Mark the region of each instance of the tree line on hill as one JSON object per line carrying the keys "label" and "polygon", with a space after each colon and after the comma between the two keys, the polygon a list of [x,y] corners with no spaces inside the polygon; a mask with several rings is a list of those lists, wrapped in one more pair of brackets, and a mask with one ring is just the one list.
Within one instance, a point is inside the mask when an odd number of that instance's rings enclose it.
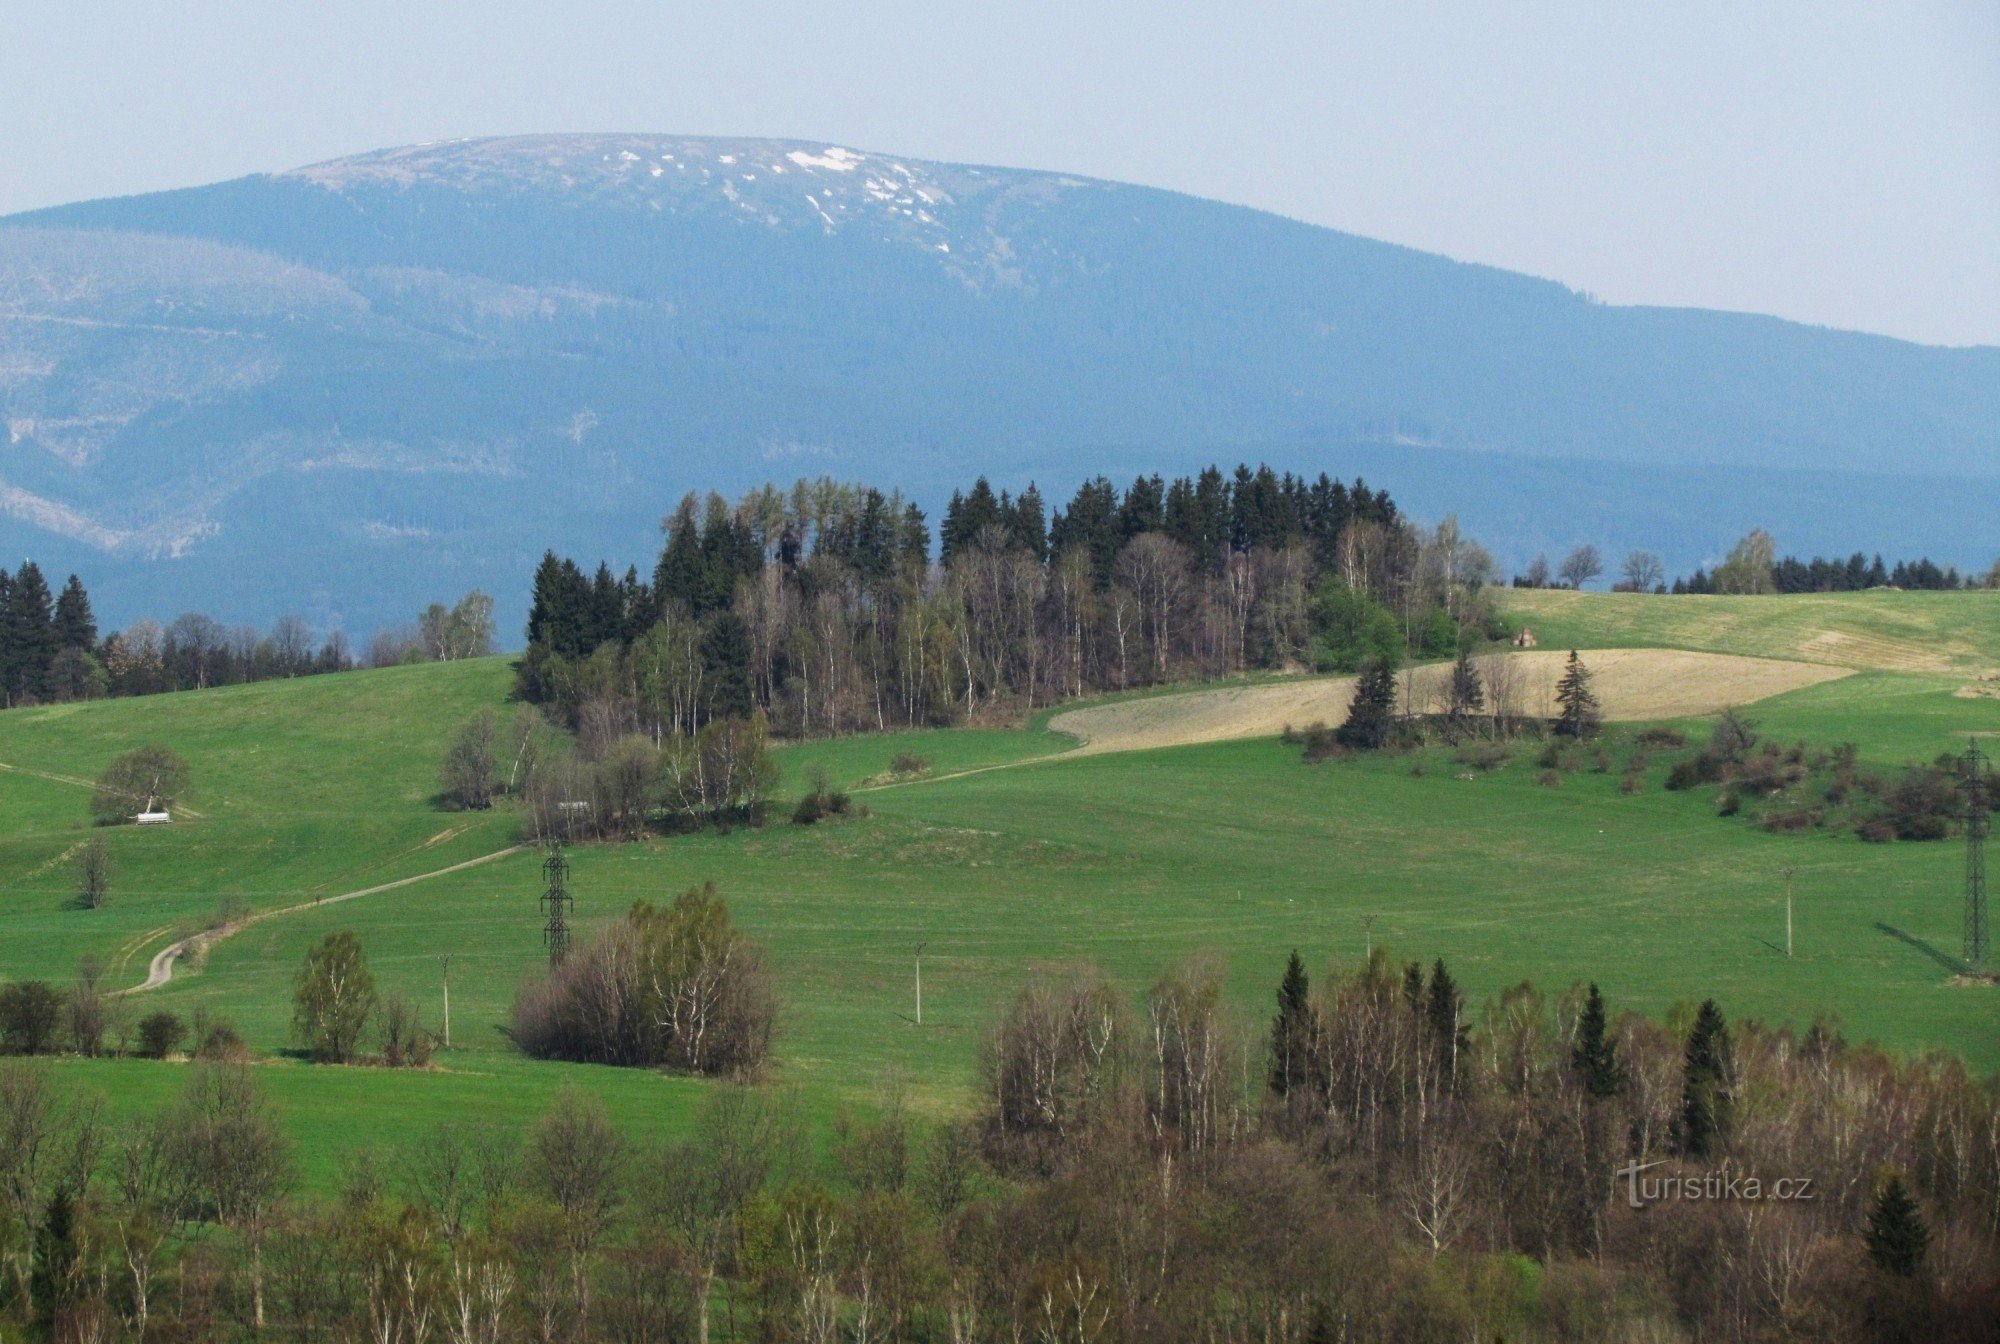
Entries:
{"label": "tree line on hill", "polygon": [[1174,480],[1143,476],[1122,492],[1098,477],[1051,515],[1034,485],[1015,496],[982,480],[953,497],[940,528],[937,560],[924,514],[897,494],[823,480],[754,491],[735,504],[689,495],[664,523],[665,543],[649,577],[546,555],[537,569],[519,690],[568,726],[601,738],[638,735],[658,742],[695,733],[708,721],[765,714],[775,732],[799,735],[952,723],[1098,691],[1282,667],[1354,667],[1369,654],[1449,654],[1469,632],[1498,630],[1483,590],[1492,560],[1449,519],[1433,530],[1408,523],[1384,492],[1241,467]]}
{"label": "tree line on hill", "polygon": [[[344,1154],[333,1198],[304,1194],[296,1157],[241,1046],[210,1026],[176,1099],[114,1121],[94,1093],[64,1088],[34,1060],[0,1061],[0,1319],[36,1341],[199,1339],[260,1335],[488,1344],[750,1338],[790,1341],[1216,1340],[1229,1344],[1488,1340],[1991,1341],[2000,1300],[2000,1087],[1942,1056],[1893,1057],[1816,1022],[1807,1032],[1728,1020],[1712,1000],[1659,1021],[1613,1012],[1595,984],[1550,996],[1523,982],[1474,1010],[1444,963],[1399,965],[1380,947],[1359,967],[1313,981],[1295,953],[1279,978],[1267,1027],[1240,1017],[1213,962],[1198,957],[1162,975],[1136,1000],[1088,964],[1036,971],[1000,1004],[985,1030],[971,1114],[920,1120],[892,1089],[866,1118],[843,1112],[816,1148],[784,1089],[715,1084],[681,1136],[620,1129],[590,1094],[567,1089],[525,1127],[452,1117],[393,1150],[362,1143]],[[349,985],[356,958],[329,937],[319,979]],[[318,1021],[311,959],[297,993],[305,1032]],[[670,1006],[623,1018],[640,1035]],[[21,1048],[3,1015],[0,1046]]]}
{"label": "tree line on hill", "polygon": [[101,638],[89,595],[76,574],[55,594],[32,559],[13,574],[0,568],[0,707],[152,694],[351,670],[360,665],[379,666],[491,654],[494,634],[491,598],[475,591],[450,607],[434,602],[412,625],[379,630],[359,660],[339,630],[320,638],[302,617],[282,615],[266,633],[249,624],[228,627],[204,613],[187,612],[165,625],[146,617]]}
{"label": "tree line on hill", "polygon": [[[1886,588],[1925,591],[2000,588],[2000,560],[1985,574],[1962,575],[1955,567],[1940,567],[1927,557],[1886,567],[1879,552],[1870,559],[1859,550],[1846,559],[1777,557],[1774,538],[1763,529],[1754,529],[1738,542],[1712,572],[1703,567],[1667,585],[1663,562],[1655,552],[1634,549],[1623,561],[1611,590],[1666,595],[1834,593]],[[1581,587],[1606,572],[1596,546],[1583,544],[1573,548],[1553,571],[1546,556],[1539,556],[1511,581],[1515,588]]]}

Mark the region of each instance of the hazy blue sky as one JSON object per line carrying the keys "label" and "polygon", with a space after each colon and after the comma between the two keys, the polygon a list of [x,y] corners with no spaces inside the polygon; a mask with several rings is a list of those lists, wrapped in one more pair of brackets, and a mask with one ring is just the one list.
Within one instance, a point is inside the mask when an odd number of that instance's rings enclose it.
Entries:
{"label": "hazy blue sky", "polygon": [[0,211],[209,181],[398,143],[561,129],[786,135],[929,157],[1076,171],[1219,197],[1414,246],[1561,279],[1610,300],[1754,310],[1931,341],[2000,343],[2000,4],[1993,0],[1677,0],[1673,3],[1115,3],[716,3],[431,4],[416,0],[115,2],[0,0]]}

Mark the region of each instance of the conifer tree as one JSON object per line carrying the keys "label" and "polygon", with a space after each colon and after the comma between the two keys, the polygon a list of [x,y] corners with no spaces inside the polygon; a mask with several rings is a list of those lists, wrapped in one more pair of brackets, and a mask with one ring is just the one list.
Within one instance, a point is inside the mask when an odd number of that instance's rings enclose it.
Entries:
{"label": "conifer tree", "polygon": [[1440,1075],[1448,1087],[1457,1088],[1458,1064],[1466,1043],[1466,1025],[1463,1018],[1462,997],[1441,958],[1434,962],[1425,1007],[1426,1025],[1437,1060]]}
{"label": "conifer tree", "polygon": [[96,643],[98,631],[88,596],[77,575],[71,574],[56,600],[54,610],[54,645],[57,650],[67,649],[90,650]]}
{"label": "conifer tree", "polygon": [[1730,1044],[1727,1024],[1713,999],[1703,1001],[1688,1039],[1684,1057],[1684,1082],[1679,1131],[1682,1152],[1691,1157],[1709,1157],[1728,1138],[1733,1123],[1733,1101],[1730,1084]]}
{"label": "conifer tree", "polygon": [[1616,1045],[1609,1037],[1606,1010],[1598,987],[1594,982],[1589,985],[1587,999],[1578,1023],[1576,1040],[1572,1050],[1571,1063],[1589,1097],[1602,1099],[1619,1095],[1625,1088],[1624,1072],[1616,1059]]}
{"label": "conifer tree", "polygon": [[1011,529],[1014,539],[1031,554],[1038,563],[1046,563],[1049,553],[1044,503],[1035,485],[1031,481],[1015,503],[1011,524]]}
{"label": "conifer tree", "polygon": [[1425,982],[1422,968],[1419,962],[1413,961],[1406,964],[1403,980],[1403,993],[1406,1004],[1413,1015],[1422,1015],[1425,1007]]}
{"label": "conifer tree", "polygon": [[1277,993],[1278,1010],[1272,1024],[1270,1090],[1281,1098],[1310,1080],[1318,1018],[1309,996],[1309,980],[1299,953],[1293,950]]}
{"label": "conifer tree", "polygon": [[5,609],[0,614],[0,685],[9,703],[28,697],[39,699],[45,694],[46,671],[55,651],[52,594],[37,564],[25,560],[9,586]]}
{"label": "conifer tree", "polygon": [[33,1237],[29,1292],[36,1324],[53,1338],[55,1327],[77,1294],[77,1276],[81,1258],[73,1199],[67,1187],[59,1186],[47,1205],[45,1214]]}
{"label": "conifer tree", "polygon": [[1870,1257],[1883,1271],[1904,1277],[1913,1277],[1922,1266],[1929,1247],[1930,1234],[1915,1199],[1899,1175],[1890,1175],[1873,1207],[1865,1236]]}
{"label": "conifer tree", "polygon": [[703,555],[700,528],[695,516],[695,497],[691,494],[684,499],[673,517],[665,525],[669,536],[656,565],[653,586],[656,598],[663,608],[674,606],[697,618],[704,603],[706,566]]}
{"label": "conifer tree", "polygon": [[1582,740],[1594,735],[1601,721],[1599,702],[1590,687],[1591,674],[1573,649],[1569,655],[1565,670],[1556,687],[1556,701],[1560,709],[1553,729],[1558,735]]}
{"label": "conifer tree", "polygon": [[1447,690],[1447,716],[1455,736],[1462,730],[1467,720],[1482,711],[1485,703],[1482,679],[1467,650],[1462,647],[1453,665]]}
{"label": "conifer tree", "polygon": [[1388,743],[1393,732],[1397,697],[1394,667],[1386,658],[1371,658],[1362,665],[1347,718],[1336,732],[1336,740],[1343,745],[1368,750],[1379,749]]}

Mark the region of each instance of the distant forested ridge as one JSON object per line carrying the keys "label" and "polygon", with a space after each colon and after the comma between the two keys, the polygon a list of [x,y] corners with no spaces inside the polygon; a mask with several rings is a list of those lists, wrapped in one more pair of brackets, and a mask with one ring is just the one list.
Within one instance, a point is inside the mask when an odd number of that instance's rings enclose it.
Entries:
{"label": "distant forested ridge", "polygon": [[594,737],[691,735],[709,721],[763,712],[777,731],[800,735],[960,722],[989,711],[1033,707],[1092,692],[1267,669],[1356,666],[1365,658],[1439,657],[1500,632],[1483,592],[1492,560],[1448,519],[1432,530],[1408,522],[1385,490],[1245,466],[1173,479],[1142,475],[1122,490],[1102,476],[1086,481],[1066,505],[1050,512],[1035,485],[997,492],[985,478],[953,495],[938,531],[937,559],[924,512],[895,492],[822,480],[754,490],[735,503],[689,495],[664,523],[666,539],[649,576],[600,562],[594,573],[550,551],[537,568],[520,691]]}
{"label": "distant forested ridge", "polygon": [[28,559],[14,574],[0,568],[0,708],[189,690],[411,662],[483,656],[493,652],[492,598],[475,590],[450,607],[434,602],[411,624],[379,630],[359,660],[338,629],[320,637],[303,618],[292,614],[278,618],[267,633],[245,623],[230,627],[201,612],[185,612],[165,625],[146,617],[101,637],[91,599],[79,576],[71,573],[60,592],[54,594],[38,563]]}
{"label": "distant forested ridge", "polygon": [[370,628],[421,607],[440,581],[495,593],[510,629],[524,612],[513,582],[543,551],[637,550],[666,499],[698,485],[738,496],[776,471],[893,482],[938,518],[951,489],[981,474],[1067,496],[1090,469],[1116,478],[1239,458],[1395,480],[1403,512],[1435,520],[1452,511],[1510,566],[1581,542],[1650,548],[1685,575],[1757,521],[1824,553],[1853,535],[1891,552],[1982,564],[1991,529],[1960,501],[1990,492],[1999,469],[2000,348],[1941,349],[1742,314],[1607,305],[1555,284],[1181,194],[1057,173],[941,163],[809,142],[652,135],[553,135],[442,142],[179,191],[57,207],[0,221],[0,335],[10,352],[9,449],[0,474],[0,544],[91,576],[101,609],[123,624],[148,610],[229,610],[269,623],[291,603],[322,627]]}
{"label": "distant forested ridge", "polygon": [[[1923,591],[1955,591],[1962,588],[1983,586],[1990,581],[1984,576],[1962,576],[1955,566],[1939,566],[1926,557],[1913,562],[1900,560],[1888,568],[1879,553],[1870,558],[1858,551],[1845,560],[1815,556],[1807,561],[1788,555],[1771,566],[1772,591],[1783,594],[1850,592],[1885,587]],[[1690,577],[1675,580],[1673,593],[1702,594],[1720,592],[1714,576],[1699,568]]]}

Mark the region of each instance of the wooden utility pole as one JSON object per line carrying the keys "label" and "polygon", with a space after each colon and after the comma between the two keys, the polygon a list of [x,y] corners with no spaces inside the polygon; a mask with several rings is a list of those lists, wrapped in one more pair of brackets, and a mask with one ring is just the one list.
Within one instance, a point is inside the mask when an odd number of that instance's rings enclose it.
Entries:
{"label": "wooden utility pole", "polygon": [[1372,914],[1364,918],[1364,966],[1372,961],[1372,927],[1376,917]]}
{"label": "wooden utility pole", "polygon": [[1786,936],[1785,953],[1788,959],[1793,956],[1793,882],[1794,868],[1787,864],[1782,870],[1785,883],[1786,905]]}
{"label": "wooden utility pole", "polygon": [[450,1027],[449,968],[452,956],[448,953],[440,956],[443,984],[443,1008],[442,1047],[448,1050],[451,1044]]}
{"label": "wooden utility pole", "polygon": [[923,1019],[922,1014],[922,1002],[921,957],[927,945],[924,941],[915,946],[914,954],[915,962],[915,1024],[921,1028]]}

